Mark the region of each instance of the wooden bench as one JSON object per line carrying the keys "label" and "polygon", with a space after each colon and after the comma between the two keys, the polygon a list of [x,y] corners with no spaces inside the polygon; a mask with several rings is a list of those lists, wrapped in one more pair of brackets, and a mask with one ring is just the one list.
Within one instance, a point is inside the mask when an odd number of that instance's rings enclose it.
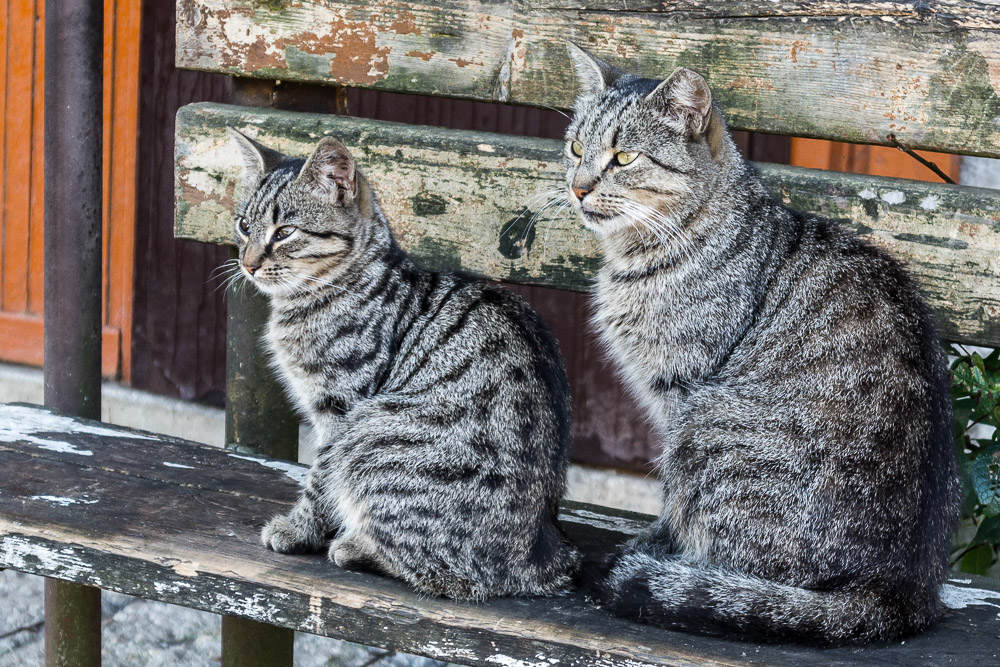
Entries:
{"label": "wooden bench", "polygon": [[[970,1],[866,4],[841,0],[759,3],[704,0],[686,3],[596,0],[495,3],[483,0],[403,1],[178,0],[178,65],[233,75],[239,106],[193,104],[177,114],[176,235],[213,243],[230,243],[232,195],[240,164],[223,131],[230,124],[289,154],[306,155],[319,136],[334,133],[350,147],[379,192],[401,244],[427,267],[470,271],[516,282],[586,291],[599,260],[595,242],[570,215],[532,230],[529,197],[562,184],[562,142],[378,122],[331,115],[278,110],[286,81],[328,86],[324,107],[343,108],[343,85],[567,109],[576,89],[563,40],[569,38],[648,76],[665,76],[682,63],[707,74],[732,128],[1000,158],[1000,20],[996,7]],[[1000,584],[963,575],[944,591],[952,614],[931,632],[894,646],[826,651],[730,642],[674,633],[613,619],[577,595],[541,600],[500,600],[476,606],[418,597],[396,581],[338,570],[318,557],[282,557],[259,547],[256,534],[266,518],[292,502],[302,467],[249,453],[295,458],[295,425],[256,350],[265,311],[264,303],[250,292],[230,293],[227,451],[71,420],[17,405],[0,410],[0,460],[19,475],[0,483],[0,565],[224,614],[224,664],[266,664],[254,651],[267,644],[290,646],[290,634],[268,626],[300,630],[474,665],[801,664],[927,664],[995,662],[1000,654]],[[761,164],[762,175],[777,197],[794,207],[837,218],[909,261],[948,340],[1000,346],[1000,192]],[[587,552],[589,573],[597,559],[649,518],[567,503],[562,515],[568,530]]]}
{"label": "wooden bench", "polygon": [[[397,580],[340,570],[321,556],[286,556],[264,550],[257,539],[261,524],[293,503],[307,467],[84,420],[59,416],[42,408],[17,404],[0,406],[0,469],[16,471],[16,482],[6,481],[0,499],[0,566],[288,628],[465,664],[508,667],[585,665],[633,667],[637,665],[744,664],[800,665],[818,661],[837,664],[924,665],[995,663],[1000,652],[1000,586],[996,581],[970,576],[954,577],[943,595],[953,612],[929,633],[886,647],[816,651],[803,647],[758,645],[673,633],[611,617],[586,601],[581,593],[546,599],[502,599],[476,605],[420,596]],[[653,517],[566,502],[560,517],[570,536],[586,553],[585,576],[590,576],[607,549],[641,529]]]}

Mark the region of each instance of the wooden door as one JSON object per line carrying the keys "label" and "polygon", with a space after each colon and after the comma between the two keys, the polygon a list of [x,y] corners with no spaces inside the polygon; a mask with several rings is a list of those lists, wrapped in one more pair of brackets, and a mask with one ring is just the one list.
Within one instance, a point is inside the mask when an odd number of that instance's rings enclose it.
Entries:
{"label": "wooden door", "polygon": [[[0,11],[5,20],[0,25],[0,136],[2,143],[0,178],[0,360],[39,366],[43,361],[43,152],[44,0],[0,0]],[[104,183],[104,297],[102,374],[127,380],[130,374],[133,264],[135,221],[135,169],[139,67],[139,35],[141,3],[124,0],[105,0],[104,71],[104,155],[102,164]]]}

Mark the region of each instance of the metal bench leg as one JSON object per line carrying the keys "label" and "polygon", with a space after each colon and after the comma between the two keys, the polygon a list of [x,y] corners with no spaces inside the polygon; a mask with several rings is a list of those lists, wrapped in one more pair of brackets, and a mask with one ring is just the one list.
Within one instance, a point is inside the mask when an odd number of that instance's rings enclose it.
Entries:
{"label": "metal bench leg", "polygon": [[101,664],[101,591],[93,587],[46,578],[44,595],[45,603],[45,654],[47,667],[66,666],[96,666]]}
{"label": "metal bench leg", "polygon": [[[102,276],[103,0],[47,0],[45,5],[44,192],[44,319],[45,323],[44,362],[45,404],[65,414],[100,419],[101,368]],[[97,588],[48,579],[45,583],[45,663],[50,667],[62,666],[87,667],[101,665],[101,593]]]}
{"label": "metal bench leg", "polygon": [[[226,441],[228,447],[245,453],[260,454],[293,461],[297,460],[299,422],[285,399],[283,390],[268,367],[261,341],[269,307],[264,297],[251,287],[229,289],[227,297],[228,308]],[[279,667],[292,665],[294,631],[250,620],[224,616],[222,627],[222,667]]]}

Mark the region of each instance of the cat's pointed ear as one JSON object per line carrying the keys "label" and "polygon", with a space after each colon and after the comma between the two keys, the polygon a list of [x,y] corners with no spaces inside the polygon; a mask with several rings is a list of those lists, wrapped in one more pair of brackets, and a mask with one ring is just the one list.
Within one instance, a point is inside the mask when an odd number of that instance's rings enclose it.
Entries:
{"label": "cat's pointed ear", "polygon": [[227,127],[227,132],[239,148],[244,164],[244,175],[246,180],[253,180],[258,179],[289,158],[276,150],[270,149],[232,127]]}
{"label": "cat's pointed ear", "polygon": [[619,79],[623,72],[617,68],[597,58],[572,41],[567,39],[566,43],[568,51],[576,72],[577,79],[580,85],[580,96],[600,93],[612,85]]}
{"label": "cat's pointed ear", "polygon": [[301,170],[297,180],[318,195],[334,203],[345,205],[351,203],[357,193],[356,168],[355,161],[346,147],[335,138],[327,136],[321,139]]}
{"label": "cat's pointed ear", "polygon": [[682,122],[691,134],[696,136],[703,134],[708,127],[712,112],[712,95],[708,83],[702,75],[682,66],[662,82],[645,98],[646,102],[652,105],[665,114]]}

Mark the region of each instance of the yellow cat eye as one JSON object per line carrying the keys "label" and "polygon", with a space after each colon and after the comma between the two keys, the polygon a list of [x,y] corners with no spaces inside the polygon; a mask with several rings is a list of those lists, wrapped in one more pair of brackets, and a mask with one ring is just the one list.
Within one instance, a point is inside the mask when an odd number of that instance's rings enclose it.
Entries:
{"label": "yellow cat eye", "polygon": [[615,160],[618,165],[623,166],[627,165],[631,163],[638,157],[639,153],[637,152],[629,152],[619,151],[614,156]]}
{"label": "yellow cat eye", "polygon": [[571,144],[570,148],[572,153],[577,157],[582,157],[584,149],[583,145],[579,140],[574,140]]}
{"label": "yellow cat eye", "polygon": [[282,226],[275,231],[272,237],[273,240],[278,241],[283,240],[287,238],[295,231],[295,227],[291,226]]}

